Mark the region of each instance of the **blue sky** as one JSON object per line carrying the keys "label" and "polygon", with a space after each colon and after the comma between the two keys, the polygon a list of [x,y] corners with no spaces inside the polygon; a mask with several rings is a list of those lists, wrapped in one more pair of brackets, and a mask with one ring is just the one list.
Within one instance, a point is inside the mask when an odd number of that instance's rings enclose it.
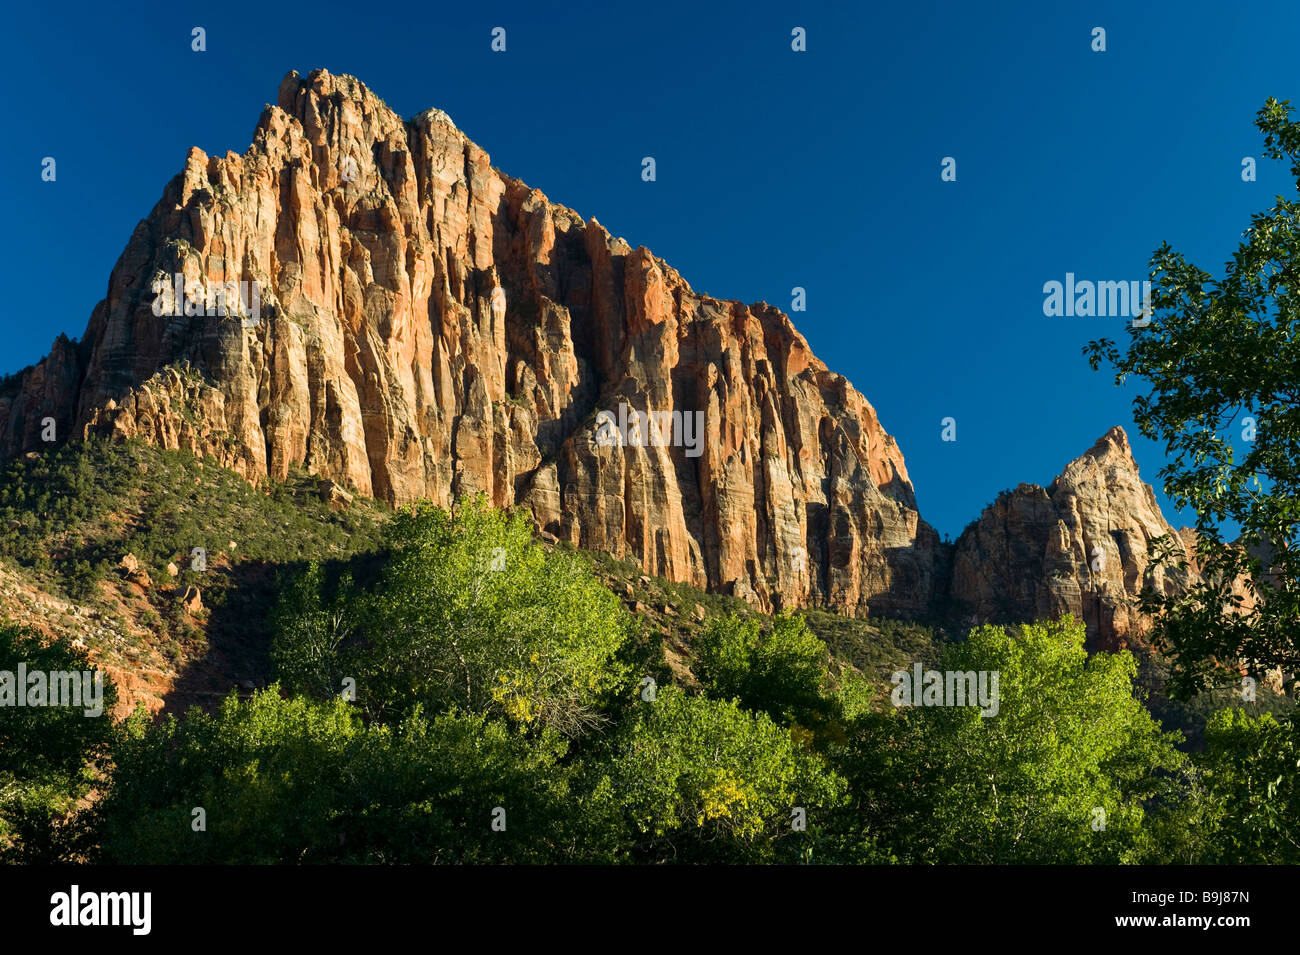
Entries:
{"label": "blue sky", "polygon": [[[1216,275],[1254,213],[1295,188],[1282,165],[1264,160],[1253,117],[1268,96],[1300,99],[1300,8],[1292,2],[1170,3],[839,4],[756,2],[741,4],[412,4],[30,4],[5,11],[0,46],[5,144],[0,154],[4,210],[0,374],[37,361],[60,331],[79,338],[125,243],[195,144],[210,153],[247,149],[258,116],[289,69],[354,73],[405,117],[437,105],[490,154],[496,166],[669,261],[696,289],[718,296],[790,307],[793,286],[807,289],[807,311],[792,316],[818,355],[866,395],[903,449],[925,519],[953,537],[1003,488],[1048,481],[1115,423],[1127,427],[1145,478],[1155,480],[1163,449],[1134,434],[1128,394],[1088,367],[1079,350],[1091,338],[1120,334],[1124,319],[1044,317],[1042,284],[1055,279],[1141,280],[1151,252],[1164,240]],[[1241,181],[1244,156],[1259,159],[1258,182]],[[657,158],[657,182],[641,181],[641,157]],[[39,180],[44,156],[57,159],[57,182]],[[506,53],[489,49],[494,26],[507,28]],[[193,26],[207,30],[207,52],[189,49]],[[956,158],[957,181],[941,182],[941,159]],[[943,418],[957,419],[957,441],[941,441]],[[807,52],[790,50],[795,26],[807,31]],[[1092,29],[1106,29],[1106,52],[1092,52]]]}

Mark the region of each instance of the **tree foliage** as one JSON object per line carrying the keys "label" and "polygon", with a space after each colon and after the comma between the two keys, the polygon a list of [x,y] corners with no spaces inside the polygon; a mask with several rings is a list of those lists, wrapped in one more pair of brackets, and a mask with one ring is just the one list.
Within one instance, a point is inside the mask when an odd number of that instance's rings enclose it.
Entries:
{"label": "tree foliage", "polygon": [[819,723],[828,716],[825,693],[829,685],[829,656],[825,644],[809,630],[801,617],[786,613],[776,616],[765,633],[758,618],[732,615],[714,621],[701,635],[696,648],[695,675],[710,694],[723,699],[737,699],[747,708],[767,713],[772,719],[785,724],[799,723],[807,727]]}
{"label": "tree foliage", "polygon": [[1300,714],[1293,712],[1280,721],[1267,712],[1256,717],[1237,709],[1221,710],[1212,717],[1206,729],[1206,751],[1202,759],[1208,796],[1217,817],[1215,829],[1218,835],[1206,862],[1300,864]]}
{"label": "tree foliage", "polygon": [[[833,807],[843,795],[843,785],[814,754],[795,742],[789,730],[776,725],[765,713],[747,711],[734,702],[689,694],[675,687],[665,687],[650,701],[640,701],[632,718],[623,726],[598,766],[599,781],[593,788],[598,803],[607,806],[633,861],[718,862],[749,862],[798,859],[813,843],[824,811]],[[795,827],[796,810],[801,811],[807,828]]]}
{"label": "tree foliage", "polygon": [[462,502],[453,513],[430,506],[397,513],[386,532],[387,556],[373,586],[358,589],[346,576],[333,596],[325,596],[322,570],[316,565],[290,587],[275,617],[277,631],[273,652],[286,685],[295,692],[338,693],[345,677],[355,680],[359,705],[372,718],[395,719],[420,707],[435,713],[455,706],[463,712],[501,715],[521,725],[547,726],[574,737],[598,721],[598,704],[625,676],[613,660],[626,635],[628,621],[617,599],[596,579],[579,555],[566,549],[547,550],[533,541],[531,527],[522,515],[499,512],[480,499]]}
{"label": "tree foliage", "polygon": [[567,814],[569,770],[559,764],[567,745],[551,732],[525,737],[499,720],[450,712],[429,720],[417,711],[394,726],[366,726],[354,708],[339,700],[321,704],[303,697],[282,700],[276,685],[243,702],[232,694],[214,716],[195,710],[152,727],[145,718],[134,718],[118,751],[107,796],[92,809],[100,861],[123,864],[221,863],[226,864],[399,863],[479,863],[565,861],[581,833],[558,825]]}
{"label": "tree foliage", "polygon": [[[216,712],[153,719],[141,709],[121,727],[50,709],[0,710],[0,849],[8,859],[124,863],[714,863],[718,862],[935,863],[1295,862],[1299,744],[1296,717],[1220,712],[1205,729],[1205,753],[1185,755],[1142,705],[1132,655],[1085,652],[1083,625],[1071,619],[1009,628],[981,627],[960,642],[912,639],[832,665],[826,646],[798,616],[727,615],[702,628],[690,649],[699,690],[668,682],[647,693],[620,657],[628,622],[622,608],[577,553],[536,545],[527,521],[472,500],[451,511],[418,507],[393,519],[381,554],[350,563],[312,564],[283,581],[272,654],[284,682],[243,700],[232,694]],[[879,666],[909,654],[925,668],[997,675],[996,705],[893,706]],[[84,654],[0,627],[0,667],[78,668]],[[339,695],[350,677],[358,695]]]}
{"label": "tree foliage", "polygon": [[1019,627],[1013,632],[989,625],[972,631],[967,641],[944,649],[937,671],[999,673],[997,715],[985,717],[976,706],[892,706],[860,716],[851,728],[848,742],[834,754],[834,764],[853,786],[854,810],[864,814],[889,848],[905,861],[974,863],[1129,862],[1140,859],[1148,844],[1144,832],[1147,803],[1169,793],[1167,774],[1182,769],[1186,758],[1175,749],[1176,736],[1163,733],[1131,692],[1137,665],[1130,654],[1086,653],[1083,625],[1066,616],[1061,622]]}
{"label": "tree foliage", "polygon": [[[86,793],[93,778],[91,763],[107,754],[114,737],[112,713],[117,697],[116,687],[101,671],[102,693],[99,703],[100,715],[86,716],[87,707],[0,705],[0,858],[12,858],[18,861],[62,861],[63,852],[55,848],[56,831],[64,815]],[[16,683],[20,664],[25,664],[27,672],[98,672],[83,651],[64,641],[43,639],[11,623],[0,625],[0,671]],[[14,691],[26,693],[27,686],[14,685]]]}
{"label": "tree foliage", "polygon": [[[1279,196],[1270,210],[1256,214],[1220,278],[1203,271],[1165,243],[1151,257],[1153,315],[1146,326],[1130,328],[1126,352],[1106,338],[1084,348],[1094,370],[1106,363],[1114,368],[1117,385],[1135,377],[1149,389],[1134,399],[1134,417],[1143,435],[1164,442],[1169,461],[1159,474],[1175,506],[1196,509],[1196,557],[1206,580],[1174,595],[1146,591],[1143,609],[1158,616],[1154,638],[1175,660],[1175,687],[1188,694],[1235,673],[1240,659],[1257,672],[1278,667],[1291,674],[1300,664],[1300,202]],[[1256,117],[1268,157],[1288,160],[1300,187],[1300,132],[1289,103],[1269,99]],[[1153,548],[1161,563],[1174,564],[1181,560],[1181,545],[1164,537]],[[1239,540],[1223,539],[1224,524],[1240,526]]]}

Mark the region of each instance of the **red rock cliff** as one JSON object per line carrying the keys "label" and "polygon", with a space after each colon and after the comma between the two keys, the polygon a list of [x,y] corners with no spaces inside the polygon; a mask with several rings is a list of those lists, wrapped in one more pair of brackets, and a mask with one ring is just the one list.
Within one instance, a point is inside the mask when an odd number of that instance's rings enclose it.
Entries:
{"label": "red rock cliff", "polygon": [[[1149,565],[1147,543],[1160,535],[1174,535],[1187,550],[1195,540],[1190,530],[1175,532],[1162,515],[1151,487],[1142,481],[1124,429],[1116,426],[1064,469],[1048,488],[1026,483],[1000,496],[958,539],[953,558],[951,594],[966,623],[1053,619],[1067,612],[1087,623],[1091,646],[1111,651],[1143,640],[1151,622],[1138,613],[1137,603]],[[1153,587],[1171,594],[1186,584],[1190,574],[1162,567],[1152,570]]]}
{"label": "red rock cliff", "polygon": [[[136,227],[79,344],[60,339],[49,357],[0,388],[0,457],[40,447],[41,419],[54,417],[61,437],[112,433],[209,454],[253,480],[284,477],[293,464],[396,504],[485,491],[497,505],[523,504],[543,528],[578,545],[632,559],[650,573],[747,596],[765,607],[822,603],[853,611],[908,613],[926,608],[935,590],[937,535],[919,517],[901,453],[861,394],[817,359],[786,316],[771,306],[722,301],[697,292],[669,265],[491,167],[488,156],[436,109],[404,121],[355,78],[316,71],[306,78],[290,72],[243,155],[207,156],[195,148],[150,215]],[[594,416],[622,402],[640,411],[704,413],[700,447],[601,445]],[[156,290],[180,272],[194,288],[228,282],[259,283],[260,319],[250,328],[237,318],[155,314]]]}

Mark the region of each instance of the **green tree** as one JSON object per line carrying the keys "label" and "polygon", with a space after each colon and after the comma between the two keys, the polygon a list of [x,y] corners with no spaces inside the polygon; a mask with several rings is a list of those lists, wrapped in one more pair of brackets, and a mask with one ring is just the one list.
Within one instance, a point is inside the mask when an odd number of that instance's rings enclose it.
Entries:
{"label": "green tree", "polygon": [[[154,725],[140,716],[130,720],[103,798],[88,813],[99,846],[98,861],[120,864],[477,863],[571,861],[582,836],[581,815],[569,793],[570,771],[559,764],[568,744],[549,731],[523,736],[499,720],[452,712],[429,721],[416,711],[396,727],[365,725],[354,708],[339,700],[321,704],[303,697],[282,700],[275,685],[243,702],[232,694],[214,716],[196,709]],[[500,807],[503,827],[493,829],[494,811]]]}
{"label": "green tree", "polygon": [[1216,711],[1206,727],[1206,752],[1199,757],[1210,799],[1217,809],[1212,854],[1201,861],[1209,863],[1300,864],[1300,716],[1294,711],[1281,721],[1266,713],[1253,717],[1237,708]]}
{"label": "green tree", "polygon": [[94,763],[105,756],[114,737],[112,713],[118,695],[108,676],[92,666],[85,652],[64,641],[43,639],[12,624],[0,625],[0,681],[6,682],[0,693],[27,693],[28,686],[17,686],[18,665],[25,664],[27,672],[48,674],[58,671],[97,674],[103,685],[97,715],[86,716],[95,706],[15,706],[12,699],[0,707],[0,859],[29,862],[67,861],[74,833],[64,830],[63,821],[78,799],[85,795],[95,777]]}
{"label": "green tree", "polygon": [[[1239,659],[1260,671],[1280,666],[1287,674],[1300,668],[1300,333],[1300,202],[1278,196],[1272,209],[1256,215],[1220,279],[1198,268],[1165,243],[1151,257],[1153,312],[1146,327],[1130,327],[1127,350],[1122,354],[1110,338],[1090,343],[1084,350],[1094,371],[1104,362],[1114,367],[1117,385],[1135,376],[1149,389],[1134,399],[1134,417],[1143,435],[1165,443],[1169,461],[1159,474],[1175,506],[1196,509],[1197,555],[1205,580],[1175,594],[1145,593],[1144,610],[1157,616],[1153,638],[1175,660],[1174,689],[1188,695],[1226,676],[1234,680]],[[1269,99],[1256,117],[1269,158],[1291,160],[1291,171],[1300,186],[1300,126],[1291,120],[1291,104]],[[1180,562],[1181,545],[1165,536],[1152,544],[1160,564]],[[1235,524],[1241,529],[1238,541],[1224,541],[1221,528]]]}
{"label": "green tree", "polygon": [[308,694],[318,699],[325,699],[339,694],[343,686],[344,645],[355,630],[356,594],[349,575],[345,575],[331,600],[325,600],[325,571],[320,561],[311,561],[303,572],[282,577],[280,595],[269,619],[274,637],[271,656],[281,682],[292,692]]}
{"label": "green tree", "polygon": [[[659,689],[652,701],[640,700],[634,713],[614,737],[604,759],[597,764],[592,804],[604,807],[620,835],[618,841],[633,861],[705,862],[793,861],[807,856],[820,837],[826,815],[842,796],[844,783],[829,772],[818,757],[795,742],[790,731],[775,724],[765,713],[748,713],[733,702],[692,695],[672,686]],[[795,828],[796,810],[802,810],[806,829]]]}
{"label": "green tree", "polygon": [[1140,860],[1151,848],[1146,825],[1146,803],[1171,799],[1186,760],[1174,747],[1180,736],[1163,732],[1132,693],[1136,664],[1130,653],[1087,655],[1082,624],[1067,616],[1058,622],[1019,627],[1014,631],[988,626],[972,631],[967,641],[945,647],[937,666],[939,673],[972,671],[998,675],[996,715],[982,716],[980,706],[892,706],[862,714],[850,725],[848,743],[833,751],[833,763],[852,783],[851,811],[864,814],[886,847],[908,862],[975,863],[1127,862]]}
{"label": "green tree", "polygon": [[810,728],[823,723],[828,711],[827,699],[829,654],[824,643],[808,629],[802,617],[782,613],[771,620],[770,630],[764,632],[757,618],[744,618],[733,615],[713,621],[697,641],[694,673],[710,695],[724,699],[737,699],[746,708],[765,712],[776,721],[788,724],[798,723]]}
{"label": "green tree", "polygon": [[465,712],[501,715],[521,725],[546,726],[573,737],[598,722],[601,699],[621,683],[625,674],[614,658],[627,633],[628,619],[616,597],[604,588],[578,553],[564,549],[548,551],[533,541],[531,526],[521,514],[494,510],[482,498],[460,502],[454,513],[427,507],[396,513],[387,531],[388,556],[373,586],[358,590],[345,581],[332,601],[323,599],[320,568],[312,568],[292,587],[277,614],[273,654],[288,685],[297,691],[337,693],[341,677],[355,678],[359,703],[369,716],[390,721],[421,707],[432,713],[455,707]]}

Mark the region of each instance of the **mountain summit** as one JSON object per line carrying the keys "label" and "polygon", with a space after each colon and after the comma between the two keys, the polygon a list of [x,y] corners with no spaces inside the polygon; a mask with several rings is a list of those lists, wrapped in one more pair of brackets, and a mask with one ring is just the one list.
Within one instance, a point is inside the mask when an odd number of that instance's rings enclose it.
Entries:
{"label": "mountain summit", "polygon": [[[788,317],[772,306],[717,300],[696,291],[668,264],[492,167],[488,155],[434,108],[404,122],[358,79],[319,71],[287,74],[243,155],[208,156],[196,148],[130,239],[79,344],[60,337],[47,357],[0,387],[0,458],[38,449],[52,418],[59,438],[117,434],[207,454],[253,481],[284,478],[292,465],[393,504],[485,492],[495,505],[524,505],[542,529],[574,544],[633,560],[650,573],[743,596],[766,608],[818,603],[853,611],[923,612],[935,592],[939,539],[919,515],[901,452],[863,396],[815,357]],[[253,319],[210,314],[214,291],[231,283],[258,290]],[[667,424],[662,434],[601,435],[596,423],[649,412]],[[694,447],[686,447],[681,422],[703,421]]]}
{"label": "mountain summit", "polygon": [[1117,650],[1145,632],[1149,623],[1139,614],[1137,597],[1150,569],[1152,586],[1167,594],[1186,586],[1189,572],[1163,567],[1149,568],[1147,543],[1166,534],[1182,544],[1195,539],[1191,531],[1176,532],[1163,517],[1151,487],[1142,481],[1124,429],[1116,426],[1099,439],[1092,448],[1068,464],[1048,488],[1026,483],[1001,495],[959,537],[954,552],[951,594],[966,621],[1053,619],[1066,612],[1086,622],[1090,636],[1104,649]]}
{"label": "mountain summit", "polygon": [[1146,541],[1171,530],[1139,474],[1122,427],[1110,430],[1046,489],[1028,484],[1003,495],[950,547],[921,519],[901,451],[863,395],[818,359],[784,313],[769,305],[722,301],[696,291],[668,264],[492,167],[488,155],[435,108],[404,122],[359,80],[321,71],[287,74],[245,153],[210,157],[196,148],[130,239],[79,343],[60,336],[45,360],[0,383],[0,459],[91,434],[127,437],[208,455],[254,482],[284,479],[294,467],[397,506],[422,497],[443,505],[481,491],[497,506],[524,506],[545,534],[634,562],[647,573],[744,598],[766,610],[819,604],[853,614],[921,615],[943,604],[971,622],[1076,613],[1105,645],[1146,629],[1134,610],[1146,567]]}

